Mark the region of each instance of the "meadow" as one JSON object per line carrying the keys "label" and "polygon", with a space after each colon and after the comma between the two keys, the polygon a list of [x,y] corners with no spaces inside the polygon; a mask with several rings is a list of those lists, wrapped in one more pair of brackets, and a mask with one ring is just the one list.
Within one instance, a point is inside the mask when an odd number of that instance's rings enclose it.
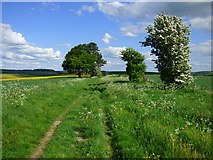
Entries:
{"label": "meadow", "polygon": [[129,82],[125,75],[108,75],[101,78],[75,78],[61,77],[48,79],[32,80],[2,81],[2,128],[3,140],[2,147],[3,149],[2,158],[31,158],[42,139],[51,127],[55,120],[60,119],[60,123],[56,128],[51,138],[42,150],[39,157],[44,158],[158,158],[211,158],[213,152],[212,148],[211,137],[213,127],[211,102],[212,93],[211,82],[211,76],[195,76],[195,82],[185,88],[175,90],[174,88],[165,89],[160,82],[159,75],[147,75],[148,79],[147,83],[137,83]]}

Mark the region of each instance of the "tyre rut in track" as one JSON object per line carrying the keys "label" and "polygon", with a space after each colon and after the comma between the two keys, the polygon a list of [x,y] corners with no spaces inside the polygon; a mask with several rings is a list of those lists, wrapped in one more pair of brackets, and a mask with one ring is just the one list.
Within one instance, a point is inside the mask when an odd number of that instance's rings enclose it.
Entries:
{"label": "tyre rut in track", "polygon": [[56,119],[53,123],[50,128],[45,134],[45,136],[41,139],[39,144],[32,154],[31,153],[30,159],[39,159],[42,154],[44,151],[48,142],[50,141],[58,125],[60,125],[61,122],[63,117],[64,117],[67,112],[68,114],[69,109],[79,102],[80,98],[81,100],[82,95],[80,95],[75,101],[70,104],[69,105]]}
{"label": "tyre rut in track", "polygon": [[103,83],[96,84],[91,87],[92,91],[99,91],[101,93],[100,97],[99,97],[102,102],[104,115],[104,116],[105,134],[107,138],[108,142],[108,144],[107,149],[111,156],[110,158],[122,158],[123,156],[122,149],[118,144],[118,140],[116,134],[113,129],[113,118],[109,107],[104,105],[104,100],[106,104],[107,99],[109,100],[110,98],[107,90],[108,84],[107,82],[103,82]]}
{"label": "tyre rut in track", "polygon": [[109,110],[109,108],[105,107],[107,108],[104,108],[105,115],[105,119],[106,133],[108,137],[109,141],[109,147],[112,154],[111,158],[122,158],[123,156],[122,149],[118,144],[118,140],[116,134],[113,130],[113,118]]}

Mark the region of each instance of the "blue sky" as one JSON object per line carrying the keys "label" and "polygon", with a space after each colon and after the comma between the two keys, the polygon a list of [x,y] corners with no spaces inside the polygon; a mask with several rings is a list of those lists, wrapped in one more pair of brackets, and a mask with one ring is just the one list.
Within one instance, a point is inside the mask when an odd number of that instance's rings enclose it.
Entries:
{"label": "blue sky", "polygon": [[129,3],[113,2],[108,3],[94,2],[30,2],[20,2],[16,3],[12,2],[8,3],[4,2],[2,5],[2,21],[1,25],[2,35],[2,61],[0,67],[6,69],[25,69],[46,68],[58,70],[62,70],[61,65],[67,52],[73,47],[79,44],[92,42],[96,42],[107,63],[101,70],[125,70],[125,63],[120,59],[119,52],[127,47],[131,47],[142,53],[146,58],[145,62],[148,66],[147,71],[156,71],[155,65],[151,60],[153,57],[149,55],[150,48],[141,47],[138,41],[144,41],[147,34],[144,28],[148,25],[153,24],[153,20],[158,13],[165,12],[169,14],[177,15],[183,19],[185,24],[191,24],[191,40],[190,44],[191,48],[190,63],[192,66],[192,71],[211,70],[211,3],[207,2],[175,3],[161,2],[157,3],[153,2],[133,2]]}

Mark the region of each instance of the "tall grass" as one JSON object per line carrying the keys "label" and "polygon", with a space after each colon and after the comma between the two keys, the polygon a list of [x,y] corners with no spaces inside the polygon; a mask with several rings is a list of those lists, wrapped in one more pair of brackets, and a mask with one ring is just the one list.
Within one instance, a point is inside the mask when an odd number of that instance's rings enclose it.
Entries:
{"label": "tall grass", "polygon": [[[2,96],[3,102],[3,114],[2,112],[3,120],[3,158],[22,158],[29,157],[33,149],[38,145],[41,138],[45,133],[56,118],[67,106],[71,101],[78,97],[79,90],[85,85],[83,81],[79,80],[71,79],[66,79],[60,80],[55,79],[51,80],[23,81],[6,82],[2,82],[3,84]],[[78,85],[79,82],[82,85]]]}
{"label": "tall grass", "polygon": [[146,90],[136,89],[124,83],[120,86],[113,84],[109,85],[108,92],[113,102],[108,110],[110,111],[111,118],[112,130],[115,134],[117,138],[115,143],[119,146],[118,152],[115,156],[122,157],[129,157],[157,158],[161,157],[166,158],[166,157],[181,158],[192,158],[211,157],[212,154],[211,143],[212,121],[211,116],[211,95],[204,91],[202,92],[193,92],[185,90],[172,91]]}
{"label": "tall grass", "polygon": [[196,80],[196,84],[188,87],[176,90],[162,88],[158,75],[149,75],[149,81],[145,83],[129,83],[127,77],[114,75],[101,78],[85,79],[57,79],[26,81],[19,81],[3,82],[3,137],[3,158],[28,157],[38,145],[41,138],[55,119],[65,108],[69,109],[44,151],[42,158],[211,158],[213,151],[211,145],[212,122],[211,109],[211,97],[212,95],[210,86],[202,81]]}

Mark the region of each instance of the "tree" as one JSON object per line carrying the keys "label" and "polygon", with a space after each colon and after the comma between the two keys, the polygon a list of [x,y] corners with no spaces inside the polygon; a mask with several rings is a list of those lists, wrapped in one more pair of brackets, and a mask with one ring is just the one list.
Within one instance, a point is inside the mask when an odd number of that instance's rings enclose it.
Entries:
{"label": "tree", "polygon": [[84,47],[86,47],[86,51],[91,54],[95,56],[96,58],[95,62],[96,64],[95,71],[91,74],[96,75],[100,75],[101,73],[101,68],[105,63],[106,65],[106,62],[103,58],[102,60],[102,56],[98,47],[96,43],[92,42],[91,42]]}
{"label": "tree", "polygon": [[83,71],[84,72],[86,73],[86,74],[90,72],[90,73],[94,71],[95,67],[95,60],[96,60],[95,56],[85,51],[84,45],[78,45],[73,48],[68,52],[62,65],[63,69],[69,73],[77,72],[78,76],[81,77]]}
{"label": "tree", "polygon": [[156,63],[156,67],[160,73],[160,77],[163,82],[168,85],[174,83],[182,86],[188,84],[192,81],[191,71],[191,67],[188,62],[189,62],[189,58],[190,50],[189,46],[190,38],[190,29],[188,25],[183,24],[182,19],[176,16],[169,15],[163,14],[159,14],[154,20],[154,26],[149,26],[146,28],[148,35],[146,38],[145,42],[141,42],[143,46],[151,46],[151,53],[157,57],[157,59],[153,61]]}
{"label": "tree", "polygon": [[101,73],[101,66],[102,66],[107,63],[104,61],[96,43],[92,42],[88,44],[81,44],[77,46],[76,46],[69,51],[65,57],[65,59],[63,62],[62,66],[64,70],[70,73],[72,73],[77,72],[80,78],[82,73],[82,72],[89,73],[92,75],[102,74]]}
{"label": "tree", "polygon": [[126,50],[121,51],[122,59],[123,60],[127,62],[127,64],[126,71],[129,76],[129,80],[132,81],[138,82],[146,80],[145,79],[145,73],[146,67],[147,67],[143,61],[144,61],[144,56],[142,55],[138,52],[131,48],[127,48]]}

